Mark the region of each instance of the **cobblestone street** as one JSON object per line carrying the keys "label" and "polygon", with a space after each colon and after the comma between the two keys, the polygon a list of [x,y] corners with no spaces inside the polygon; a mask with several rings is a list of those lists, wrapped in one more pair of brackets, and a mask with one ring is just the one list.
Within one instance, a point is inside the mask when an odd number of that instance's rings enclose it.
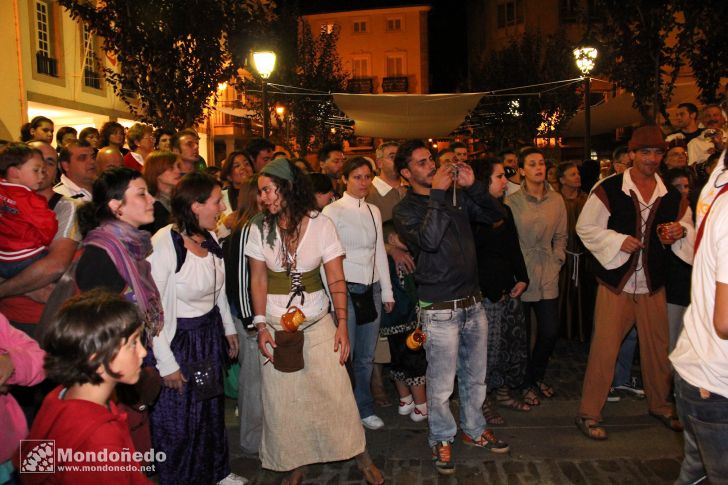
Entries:
{"label": "cobblestone street", "polygon": [[[557,348],[546,379],[557,391],[557,395],[527,413],[498,408],[507,424],[493,427],[497,436],[510,444],[510,453],[498,456],[483,450],[464,446],[458,434],[452,451],[458,471],[450,477],[439,477],[432,464],[427,443],[427,423],[413,423],[409,418],[398,416],[395,406],[377,409],[377,414],[387,423],[384,429],[366,432],[369,452],[390,484],[640,484],[671,484],[678,475],[682,453],[682,436],[666,428],[647,414],[646,402],[625,397],[618,403],[607,403],[604,414],[609,440],[602,442],[589,441],[575,427],[574,422],[587,355],[583,345],[572,342],[561,342]],[[229,412],[227,418],[233,471],[258,484],[278,484],[284,475],[262,470],[257,459],[242,456],[239,450],[237,419],[234,415],[234,401],[228,400]],[[351,484],[363,482],[354,462],[349,461],[308,467],[304,484]],[[457,401],[452,402],[453,411],[457,412]],[[393,399],[395,390],[390,386]]]}

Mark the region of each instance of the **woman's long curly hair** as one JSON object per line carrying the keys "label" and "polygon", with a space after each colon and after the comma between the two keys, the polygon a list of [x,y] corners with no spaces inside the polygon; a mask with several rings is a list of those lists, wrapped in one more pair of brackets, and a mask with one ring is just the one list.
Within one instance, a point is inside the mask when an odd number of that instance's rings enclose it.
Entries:
{"label": "woman's long curly hair", "polygon": [[[292,242],[297,240],[300,234],[300,225],[304,218],[314,212],[318,212],[314,193],[309,179],[301,170],[288,160],[286,160],[293,176],[293,181],[289,181],[274,175],[265,173],[259,174],[271,179],[278,189],[278,193],[281,200],[281,211],[277,214],[272,214],[266,210],[263,211],[263,219],[269,231],[275,230],[281,216],[285,218],[287,222],[285,229],[278,227],[284,242]],[[263,234],[263,239],[266,240],[267,234]]]}

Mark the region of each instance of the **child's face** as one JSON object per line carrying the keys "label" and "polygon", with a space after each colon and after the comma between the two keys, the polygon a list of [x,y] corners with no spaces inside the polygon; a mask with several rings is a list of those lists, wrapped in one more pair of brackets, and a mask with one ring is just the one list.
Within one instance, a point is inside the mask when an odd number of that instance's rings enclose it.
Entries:
{"label": "child's face", "polygon": [[8,171],[8,181],[12,183],[23,185],[34,191],[39,189],[43,180],[45,169],[45,163],[39,155],[34,155],[20,166]]}
{"label": "child's face", "polygon": [[143,358],[146,356],[147,352],[141,341],[141,334],[142,328],[140,327],[126,340],[122,341],[120,349],[117,355],[109,364],[111,371],[121,375],[117,382],[128,384],[135,384],[139,379]]}

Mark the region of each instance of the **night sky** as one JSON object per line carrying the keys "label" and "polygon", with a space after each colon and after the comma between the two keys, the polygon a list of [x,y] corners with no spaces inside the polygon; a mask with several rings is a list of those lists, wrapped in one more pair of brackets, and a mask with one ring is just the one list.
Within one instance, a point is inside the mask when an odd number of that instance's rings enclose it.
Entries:
{"label": "night sky", "polygon": [[[467,73],[466,1],[462,0],[403,1],[361,0],[349,0],[345,2],[338,0],[302,0],[299,7],[302,14],[307,14],[377,8],[389,8],[399,6],[430,5],[429,20],[429,45],[430,93],[441,93],[465,90]],[[280,0],[279,3],[287,1]]]}

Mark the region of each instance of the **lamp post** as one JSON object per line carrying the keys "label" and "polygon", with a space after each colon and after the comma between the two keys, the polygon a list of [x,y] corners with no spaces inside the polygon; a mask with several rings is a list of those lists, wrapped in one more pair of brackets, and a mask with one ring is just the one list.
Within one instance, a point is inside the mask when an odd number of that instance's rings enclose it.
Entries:
{"label": "lamp post", "polygon": [[598,53],[597,49],[593,47],[582,46],[574,49],[573,53],[575,58],[577,67],[582,73],[582,77],[584,81],[585,131],[584,144],[584,159],[587,160],[591,159],[591,143],[590,96],[590,78],[589,74],[593,70]]}
{"label": "lamp post", "polygon": [[267,138],[269,129],[269,116],[267,108],[267,81],[275,67],[276,55],[273,51],[257,51],[253,53],[253,59],[255,67],[262,79],[262,95],[263,127],[263,138]]}

